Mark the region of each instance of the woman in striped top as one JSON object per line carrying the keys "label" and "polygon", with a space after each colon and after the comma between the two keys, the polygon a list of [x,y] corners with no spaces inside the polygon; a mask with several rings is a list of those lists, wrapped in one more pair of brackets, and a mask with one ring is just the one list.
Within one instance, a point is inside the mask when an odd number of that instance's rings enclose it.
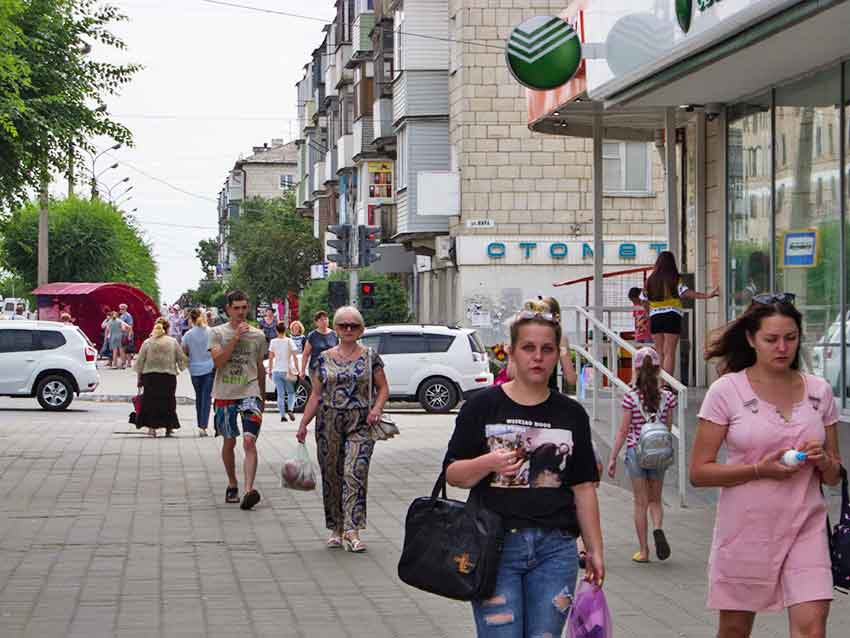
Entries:
{"label": "woman in striped top", "polygon": [[672,421],[672,411],[677,405],[677,396],[668,390],[659,388],[660,359],[658,354],[652,347],[644,347],[637,350],[633,360],[636,377],[633,390],[624,395],[621,427],[615,438],[608,464],[608,474],[610,478],[615,478],[617,458],[625,442],[627,449],[625,457],[625,469],[631,479],[634,497],[634,520],[640,548],[631,559],[639,563],[649,562],[648,533],[648,513],[652,518],[654,530],[653,534],[658,558],[663,561],[670,556],[670,548],[662,528],[663,520],[663,509],[661,496],[665,471],[642,469],[637,461],[636,448],[643,426],[646,422],[645,416],[662,412],[661,419],[670,428]]}
{"label": "woman in striped top", "polygon": [[682,329],[682,299],[710,299],[719,295],[718,287],[709,293],[701,293],[690,289],[681,281],[674,255],[669,251],[662,251],[657,258],[653,271],[646,282],[646,287],[640,299],[647,304],[650,317],[650,328],[663,370],[672,375],[675,369],[675,353]]}

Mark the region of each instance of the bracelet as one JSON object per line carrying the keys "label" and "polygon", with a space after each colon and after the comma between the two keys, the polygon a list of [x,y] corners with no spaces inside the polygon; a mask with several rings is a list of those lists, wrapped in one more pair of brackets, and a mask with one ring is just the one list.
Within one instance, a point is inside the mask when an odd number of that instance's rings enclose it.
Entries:
{"label": "bracelet", "polygon": [[755,478],[756,480],[760,480],[760,475],[758,467],[758,463],[754,463],[752,467],[753,467],[755,474]]}

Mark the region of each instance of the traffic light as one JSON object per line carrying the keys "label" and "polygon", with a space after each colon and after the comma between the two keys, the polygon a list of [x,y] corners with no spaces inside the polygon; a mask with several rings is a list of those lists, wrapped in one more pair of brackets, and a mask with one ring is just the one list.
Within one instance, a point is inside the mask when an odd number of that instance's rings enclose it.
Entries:
{"label": "traffic light", "polygon": [[328,254],[327,259],[338,264],[341,267],[346,268],[351,266],[351,236],[352,226],[347,224],[342,225],[328,225],[327,232],[333,235],[338,239],[328,239],[327,244],[336,249],[336,253]]}
{"label": "traffic light", "polygon": [[363,309],[367,309],[374,308],[376,303],[375,293],[376,291],[376,287],[374,282],[360,282],[359,286],[360,292],[360,304]]}
{"label": "traffic light", "polygon": [[328,299],[330,308],[332,312],[341,307],[349,305],[348,286],[347,281],[328,281]]}
{"label": "traffic light", "polygon": [[361,225],[358,228],[358,264],[362,267],[367,267],[381,258],[376,250],[380,243],[378,237],[381,227]]}

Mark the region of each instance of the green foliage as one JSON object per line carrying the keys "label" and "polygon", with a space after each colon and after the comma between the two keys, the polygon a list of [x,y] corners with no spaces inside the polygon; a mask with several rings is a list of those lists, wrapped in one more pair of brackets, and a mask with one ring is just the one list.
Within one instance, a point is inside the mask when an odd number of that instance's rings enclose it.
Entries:
{"label": "green foliage", "polygon": [[[125,219],[120,211],[110,204],[100,200],[85,200],[74,198],[49,201],[49,281],[89,282],[110,281],[124,282],[138,287],[158,301],[159,293],[156,277],[157,270],[151,249],[134,223]],[[37,266],[38,203],[31,202],[13,213],[0,223],[0,266],[19,277],[27,285],[27,293],[37,285]]]}
{"label": "green foliage", "polygon": [[[359,280],[374,282],[376,287],[376,303],[374,308],[360,309],[367,326],[395,323],[406,323],[411,319],[407,292],[395,276],[375,272],[367,268],[359,269]],[[348,281],[348,272],[339,271],[330,275],[329,279],[315,280],[306,287],[300,297],[300,305],[299,309],[302,321],[309,329],[315,311],[329,309],[328,288],[328,281],[335,280]]]}
{"label": "green foliage", "polygon": [[230,224],[229,244],[237,259],[228,288],[244,290],[255,302],[266,301],[285,297],[289,291],[299,292],[310,279],[310,265],[321,261],[321,248],[318,240],[313,237],[311,221],[295,213],[295,194],[287,193],[283,197],[267,200],[257,198],[246,200],[241,216]]}
{"label": "green foliage", "polygon": [[11,273],[5,273],[0,276],[0,298],[5,298],[9,297],[16,298],[29,298],[31,310],[35,308],[35,297],[29,294],[32,288],[28,286],[26,282],[18,275]]}
{"label": "green foliage", "polygon": [[218,263],[219,252],[221,245],[217,238],[210,238],[201,240],[195,250],[196,256],[201,263],[201,267],[204,274],[204,279],[212,279],[211,273],[215,273],[215,268]]}
{"label": "green foliage", "polygon": [[123,51],[125,44],[108,30],[111,25],[126,19],[115,7],[100,4],[95,0],[0,0],[0,209],[10,209],[23,203],[27,195],[27,189],[35,187],[50,171],[67,172],[69,146],[76,144],[76,153],[92,148],[88,141],[104,135],[128,146],[132,141],[131,133],[127,128],[112,120],[100,106],[107,96],[116,94],[141,67],[133,64],[119,65],[93,59],[90,53],[92,43]]}
{"label": "green foliage", "polygon": [[226,290],[225,286],[219,281],[209,280],[203,280],[197,289],[190,289],[183,293],[178,300],[179,305],[183,307],[203,306],[208,307],[215,307],[224,311]]}

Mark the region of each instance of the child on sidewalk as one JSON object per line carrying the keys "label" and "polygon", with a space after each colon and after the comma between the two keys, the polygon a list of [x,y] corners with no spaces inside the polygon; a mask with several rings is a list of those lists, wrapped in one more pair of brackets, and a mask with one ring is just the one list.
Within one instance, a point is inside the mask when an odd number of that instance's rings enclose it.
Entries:
{"label": "child on sidewalk", "polygon": [[637,287],[632,287],[628,293],[628,297],[633,304],[634,332],[634,340],[639,344],[651,345],[654,342],[651,334],[648,313],[645,303],[640,299],[641,289]]}
{"label": "child on sidewalk", "polygon": [[646,417],[655,414],[670,428],[672,411],[677,406],[677,395],[670,391],[659,387],[660,357],[652,347],[642,347],[634,354],[634,367],[636,374],[634,389],[624,396],[621,427],[615,438],[608,464],[608,474],[610,478],[615,478],[617,459],[624,443],[628,446],[625,458],[625,468],[632,482],[634,498],[634,521],[640,548],[631,559],[638,563],[649,563],[648,530],[648,512],[652,519],[656,552],[658,560],[666,560],[670,555],[670,548],[662,528],[663,516],[662,491],[665,470],[645,470],[638,463],[636,449]]}

